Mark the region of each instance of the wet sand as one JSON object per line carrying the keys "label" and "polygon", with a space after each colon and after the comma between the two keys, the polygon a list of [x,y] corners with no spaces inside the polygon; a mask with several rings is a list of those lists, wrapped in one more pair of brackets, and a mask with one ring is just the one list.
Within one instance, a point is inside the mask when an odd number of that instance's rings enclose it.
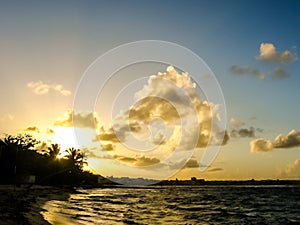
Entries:
{"label": "wet sand", "polygon": [[30,224],[35,225],[50,225],[43,217],[41,213],[43,210],[42,206],[49,200],[61,200],[68,199],[71,192],[70,189],[59,188],[55,187],[43,186],[33,186],[29,188],[25,186],[20,187],[16,187],[12,185],[0,185],[0,217],[1,225],[26,225]]}

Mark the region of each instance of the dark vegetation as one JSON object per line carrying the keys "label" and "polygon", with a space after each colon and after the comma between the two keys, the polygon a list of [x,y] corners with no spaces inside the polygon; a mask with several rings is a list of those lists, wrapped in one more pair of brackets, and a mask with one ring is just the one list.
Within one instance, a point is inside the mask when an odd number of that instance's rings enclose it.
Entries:
{"label": "dark vegetation", "polygon": [[0,140],[0,184],[12,184],[33,183],[43,185],[70,185],[74,186],[79,185],[92,185],[97,184],[98,176],[83,170],[83,167],[86,162],[85,156],[79,149],[69,148],[65,150],[66,155],[62,158],[56,158],[61,151],[59,144],[53,144],[45,149],[37,150],[36,147],[39,142],[31,136],[26,134],[20,134],[16,136],[9,135]]}

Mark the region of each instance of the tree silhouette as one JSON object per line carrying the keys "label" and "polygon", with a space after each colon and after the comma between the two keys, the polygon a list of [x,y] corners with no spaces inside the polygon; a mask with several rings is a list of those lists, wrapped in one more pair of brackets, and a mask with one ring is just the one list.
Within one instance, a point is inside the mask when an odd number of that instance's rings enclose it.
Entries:
{"label": "tree silhouette", "polygon": [[20,134],[16,136],[8,135],[3,139],[0,139],[0,184],[13,184],[11,183],[20,184],[26,182],[26,177],[34,175],[36,183],[47,185],[79,185],[83,184],[87,185],[89,184],[96,185],[98,180],[97,176],[83,170],[84,164],[87,164],[86,160],[86,156],[82,153],[80,149],[73,148],[69,148],[64,151],[67,153],[64,158],[56,159],[61,150],[59,144],[51,144],[46,151],[42,151],[35,148],[39,142],[31,136],[26,134]]}
{"label": "tree silhouette", "polygon": [[85,155],[82,153],[81,153],[80,149],[79,149],[72,148],[74,147],[66,149],[67,156],[66,154],[65,158],[68,159],[71,163],[71,164],[79,168],[80,169],[82,169],[84,164],[87,164]]}
{"label": "tree silhouette", "polygon": [[49,157],[53,160],[57,158],[57,157],[60,152],[60,145],[58,144],[51,144],[50,148],[49,146],[48,149],[48,153]]}
{"label": "tree silhouette", "polygon": [[8,145],[13,145],[17,147],[19,151],[20,150],[31,150],[33,149],[35,145],[39,143],[40,142],[31,136],[32,135],[27,134],[18,134],[17,136],[7,135],[9,136],[5,137],[4,142]]}

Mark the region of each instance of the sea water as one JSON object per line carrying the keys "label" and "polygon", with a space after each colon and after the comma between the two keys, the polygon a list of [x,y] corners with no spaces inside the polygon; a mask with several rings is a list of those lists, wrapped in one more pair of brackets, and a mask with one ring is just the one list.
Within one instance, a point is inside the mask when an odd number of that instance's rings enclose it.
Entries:
{"label": "sea water", "polygon": [[170,187],[116,188],[102,188],[82,190],[79,193],[71,194],[67,201],[60,201],[54,200],[47,202],[44,206],[43,216],[52,224],[81,224],[85,225],[104,224],[168,224],[244,224],[300,224],[300,187],[294,186],[168,186]]}

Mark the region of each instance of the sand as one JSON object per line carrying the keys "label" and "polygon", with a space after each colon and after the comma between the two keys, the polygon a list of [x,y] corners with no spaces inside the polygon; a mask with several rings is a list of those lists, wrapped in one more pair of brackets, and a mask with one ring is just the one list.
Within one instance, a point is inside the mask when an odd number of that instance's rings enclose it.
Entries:
{"label": "sand", "polygon": [[53,187],[45,186],[32,186],[29,188],[25,186],[20,187],[16,187],[11,185],[0,185],[0,225],[30,225],[28,224],[36,225],[49,225],[50,223],[46,221],[43,217],[41,213],[44,209],[42,208],[44,204],[48,201],[53,200],[67,200],[71,192],[70,189]]}

